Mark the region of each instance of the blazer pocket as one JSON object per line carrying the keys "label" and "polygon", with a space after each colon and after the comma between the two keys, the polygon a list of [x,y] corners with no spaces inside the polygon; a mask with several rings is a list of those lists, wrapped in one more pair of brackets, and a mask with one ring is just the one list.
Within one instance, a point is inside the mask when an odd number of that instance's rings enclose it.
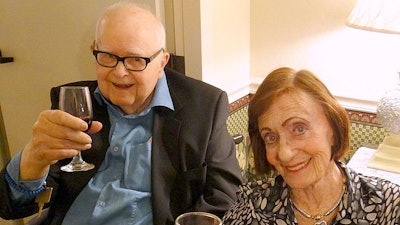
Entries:
{"label": "blazer pocket", "polygon": [[177,209],[177,213],[183,212],[193,208],[196,202],[200,197],[203,193],[206,181],[207,168],[207,164],[203,163],[202,167],[196,168],[186,171],[177,174],[172,191],[171,198],[176,200],[172,200],[171,203],[179,203],[175,206],[171,206],[172,209]]}

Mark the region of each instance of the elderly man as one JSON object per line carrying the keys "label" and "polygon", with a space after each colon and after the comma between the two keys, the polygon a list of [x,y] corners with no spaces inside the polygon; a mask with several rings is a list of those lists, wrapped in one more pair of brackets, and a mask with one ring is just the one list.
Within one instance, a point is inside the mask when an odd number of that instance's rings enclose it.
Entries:
{"label": "elderly man", "polygon": [[[0,186],[1,199],[0,216],[6,219],[21,218],[35,213],[38,209],[34,197],[43,190],[45,185],[54,188],[49,206],[47,224],[171,224],[178,215],[190,211],[208,211],[221,217],[235,199],[235,194],[241,181],[241,175],[235,154],[234,143],[226,128],[226,120],[228,113],[227,93],[209,85],[169,70],[164,70],[170,56],[165,50],[165,30],[159,20],[149,11],[128,3],[118,3],[109,7],[98,21],[92,51],[97,63],[97,81],[84,81],[68,84],[76,86],[89,86],[93,100],[93,121],[90,127],[82,120],[57,109],[60,86],[51,89],[52,110],[44,110],[33,127],[33,136],[24,149],[11,160],[1,173]],[[81,150],[85,161],[95,164],[95,169],[83,172],[64,172],[59,169]]]}

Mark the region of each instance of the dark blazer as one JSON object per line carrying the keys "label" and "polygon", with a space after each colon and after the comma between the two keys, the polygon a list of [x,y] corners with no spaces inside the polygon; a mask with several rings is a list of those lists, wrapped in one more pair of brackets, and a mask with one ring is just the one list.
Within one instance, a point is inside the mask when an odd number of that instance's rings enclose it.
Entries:
{"label": "dark blazer", "polygon": [[[241,172],[237,162],[233,140],[227,130],[226,121],[229,111],[227,95],[223,91],[205,83],[188,77],[171,70],[166,69],[166,76],[175,111],[162,107],[155,108],[155,113],[152,142],[152,159],[151,186],[154,224],[173,224],[174,219],[182,213],[189,211],[206,211],[211,212],[221,217],[236,198],[235,194],[241,181]],[[109,145],[109,134],[110,124],[109,117],[106,107],[93,100],[94,120],[100,121],[103,125],[103,129],[92,136],[93,141],[91,150],[81,152],[86,161],[96,164],[96,169],[85,172],[68,173],[60,171],[60,166],[68,163],[70,159],[62,160],[51,166],[47,182],[48,186],[54,187],[48,218],[44,224],[60,224],[73,201],[94,175],[102,162]],[[33,204],[24,206],[15,206],[10,198],[8,187],[4,178],[4,168],[0,175],[0,216],[6,219],[12,219],[24,217],[37,212],[37,206]],[[93,97],[93,93],[97,86],[97,81],[82,81],[66,85],[89,86]],[[59,86],[51,89],[52,108],[56,109],[58,105]]]}

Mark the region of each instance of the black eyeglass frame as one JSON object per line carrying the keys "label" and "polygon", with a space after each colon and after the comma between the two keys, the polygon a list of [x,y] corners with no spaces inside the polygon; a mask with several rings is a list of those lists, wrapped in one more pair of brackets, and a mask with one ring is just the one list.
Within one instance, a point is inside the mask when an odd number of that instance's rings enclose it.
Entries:
{"label": "black eyeglass frame", "polygon": [[[122,57],[112,54],[108,52],[97,50],[94,49],[92,52],[98,64],[104,67],[111,68],[115,68],[118,64],[121,61],[126,69],[130,71],[140,72],[146,69],[148,64],[154,60],[160,53],[165,51],[164,48],[162,48],[156,52],[151,56],[149,57],[131,56]],[[127,59],[128,58],[139,58],[145,60],[146,63],[143,69],[140,70],[128,69],[126,65],[125,64],[125,59]],[[103,65],[98,61],[97,56],[100,52],[101,53],[107,54],[113,57],[117,60],[113,66],[107,66]]]}

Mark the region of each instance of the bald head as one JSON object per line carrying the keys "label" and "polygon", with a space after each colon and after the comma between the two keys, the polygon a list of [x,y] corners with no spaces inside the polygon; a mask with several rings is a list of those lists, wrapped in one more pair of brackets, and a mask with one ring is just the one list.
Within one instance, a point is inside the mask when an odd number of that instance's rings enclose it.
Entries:
{"label": "bald head", "polygon": [[100,18],[97,23],[95,37],[95,42],[97,43],[101,42],[101,37],[108,32],[114,32],[117,36],[126,35],[126,41],[134,41],[129,39],[131,35],[127,35],[130,31],[131,33],[149,40],[154,45],[154,49],[165,48],[166,43],[165,28],[159,19],[151,12],[132,3],[125,1],[127,2],[119,2],[109,6]]}

